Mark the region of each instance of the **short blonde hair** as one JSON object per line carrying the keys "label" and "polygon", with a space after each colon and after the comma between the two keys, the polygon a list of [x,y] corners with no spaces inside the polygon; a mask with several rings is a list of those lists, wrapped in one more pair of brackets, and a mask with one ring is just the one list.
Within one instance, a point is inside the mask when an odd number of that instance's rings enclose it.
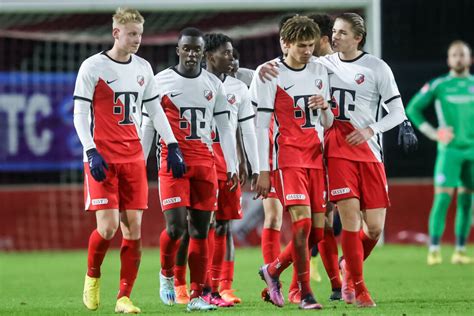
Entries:
{"label": "short blonde hair", "polygon": [[118,24],[123,25],[124,25],[131,22],[132,23],[144,24],[145,21],[143,17],[138,10],[129,8],[125,8],[119,7],[116,11],[112,18],[113,20],[113,28],[119,27],[118,26]]}

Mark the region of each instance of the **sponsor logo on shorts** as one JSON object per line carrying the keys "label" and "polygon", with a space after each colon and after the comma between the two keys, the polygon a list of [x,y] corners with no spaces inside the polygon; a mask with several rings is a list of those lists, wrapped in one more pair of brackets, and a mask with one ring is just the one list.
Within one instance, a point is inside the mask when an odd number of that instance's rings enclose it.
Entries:
{"label": "sponsor logo on shorts", "polygon": [[108,199],[106,198],[100,198],[98,199],[92,199],[91,203],[93,204],[91,205],[101,205],[108,204]]}
{"label": "sponsor logo on shorts", "polygon": [[332,190],[331,191],[331,195],[333,196],[345,194],[350,192],[350,189],[347,187],[343,188],[340,188]]}
{"label": "sponsor logo on shorts", "polygon": [[305,200],[306,198],[305,194],[290,194],[286,195],[286,200]]}
{"label": "sponsor logo on shorts", "polygon": [[167,205],[181,202],[181,197],[171,197],[173,198],[168,198],[163,200],[162,204],[165,205]]}

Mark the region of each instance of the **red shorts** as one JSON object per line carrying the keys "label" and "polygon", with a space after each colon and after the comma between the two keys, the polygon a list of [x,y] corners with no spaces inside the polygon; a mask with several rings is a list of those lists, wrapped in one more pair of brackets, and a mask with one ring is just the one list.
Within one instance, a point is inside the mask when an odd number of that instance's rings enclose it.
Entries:
{"label": "red shorts", "polygon": [[279,180],[277,171],[274,170],[270,172],[270,176],[271,186],[270,191],[267,196],[267,198],[273,198],[277,199],[279,198],[276,190],[277,184]]}
{"label": "red shorts", "polygon": [[218,196],[218,206],[216,214],[216,220],[227,220],[240,219],[242,218],[241,199],[242,197],[240,183],[234,192],[229,191],[230,185],[228,185],[226,181],[219,180],[218,183],[219,187]]}
{"label": "red shorts", "polygon": [[148,185],[145,162],[143,159],[138,161],[126,163],[109,163],[106,172],[106,178],[103,182],[98,182],[92,177],[88,163],[84,163],[85,176],[84,183],[84,190],[85,210],[90,211],[109,209],[130,210],[144,210],[148,208]]}
{"label": "red shorts", "polygon": [[204,166],[187,166],[187,170],[183,177],[178,179],[173,178],[171,171],[166,173],[166,163],[164,163],[160,169],[159,174],[159,193],[161,205],[163,211],[184,206],[193,209],[204,211],[215,211],[217,208],[217,191],[218,187],[216,171],[214,166],[210,167]]}
{"label": "red shorts", "polygon": [[373,162],[365,162],[353,161],[345,159],[328,157],[329,195],[331,202],[335,202],[340,200],[354,197],[360,200],[360,205],[362,210],[380,208],[387,208],[390,204],[388,193],[388,187],[383,163]]}
{"label": "red shorts", "polygon": [[325,183],[325,175],[324,170],[320,169],[300,168],[295,168],[292,167],[279,169],[276,177],[278,180],[277,192],[283,205],[287,208],[293,205],[305,205],[310,206],[312,213],[322,213],[326,211],[326,207],[327,193]]}

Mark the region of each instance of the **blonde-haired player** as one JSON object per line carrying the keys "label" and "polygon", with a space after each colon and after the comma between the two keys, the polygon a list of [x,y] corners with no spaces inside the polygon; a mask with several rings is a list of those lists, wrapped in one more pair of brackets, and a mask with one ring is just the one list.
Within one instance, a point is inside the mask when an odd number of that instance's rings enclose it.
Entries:
{"label": "blonde-haired player", "polygon": [[91,56],[82,63],[78,73],[74,95],[74,125],[84,149],[84,161],[85,177],[84,184],[85,210],[95,212],[97,227],[90,236],[88,248],[88,268],[84,283],[83,302],[88,309],[95,310],[100,306],[100,268],[111,241],[120,225],[123,236],[120,253],[121,264],[120,283],[115,312],[122,313],[139,313],[140,309],[134,305],[130,299],[131,292],[137,275],[141,257],[141,224],[143,210],[147,208],[148,190],[144,155],[140,140],[142,136],[140,128],[142,117],[141,109],[144,104],[156,128],[170,149],[174,148],[172,154],[168,156],[168,164],[172,168],[174,177],[180,177],[184,173],[185,167],[175,138],[165,115],[158,101],[158,93],[151,66],[147,61],[135,55],[140,45],[143,31],[144,19],[137,10],[118,8],[113,18],[113,30],[114,44],[112,49]]}

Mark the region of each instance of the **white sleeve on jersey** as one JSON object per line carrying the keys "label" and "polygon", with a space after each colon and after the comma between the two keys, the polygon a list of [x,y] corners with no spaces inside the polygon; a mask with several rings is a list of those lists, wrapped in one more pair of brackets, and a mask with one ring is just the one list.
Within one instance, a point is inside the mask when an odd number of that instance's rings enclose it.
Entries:
{"label": "white sleeve on jersey", "polygon": [[145,161],[147,161],[152,145],[155,134],[155,129],[153,125],[153,122],[149,117],[148,113],[144,112],[143,113],[142,125],[141,127],[142,137],[141,142],[144,154]]}
{"label": "white sleeve on jersey", "polygon": [[78,99],[74,99],[74,118],[73,120],[76,131],[80,141],[85,151],[96,147],[91,134],[90,127],[89,119],[90,115],[90,106],[91,106],[90,102]]}
{"label": "white sleeve on jersey", "polygon": [[378,91],[387,110],[388,114],[378,122],[374,123],[369,126],[374,132],[374,134],[381,133],[389,130],[398,125],[407,119],[399,91],[392,72],[389,66],[385,62],[381,61],[380,68],[376,70]]}
{"label": "white sleeve on jersey", "polygon": [[213,116],[218,130],[220,139],[220,143],[224,156],[225,162],[226,160],[227,171],[233,174],[238,174],[236,169],[237,163],[236,158],[237,158],[235,130],[232,127],[230,121],[230,114],[231,114],[226,96],[225,90],[223,84],[218,80],[216,98]]}
{"label": "white sleeve on jersey", "polygon": [[254,118],[255,116],[250,99],[250,94],[247,88],[243,87],[241,94],[241,103],[238,110],[238,122],[241,129],[244,149],[246,153],[253,173],[259,174],[259,167],[258,156],[257,141],[255,131],[255,125]]}
{"label": "white sleeve on jersey", "polygon": [[269,138],[269,129],[272,115],[274,111],[274,104],[276,93],[276,79],[262,83],[258,77],[255,75],[252,81],[251,88],[256,93],[255,97],[257,105],[257,115],[256,132],[258,148],[258,155],[260,171],[270,171],[269,158],[270,147]]}
{"label": "white sleeve on jersey", "polygon": [[96,147],[90,129],[90,116],[91,106],[96,84],[96,80],[94,79],[90,70],[89,62],[86,60],[79,69],[76,81],[74,93],[74,125],[78,136],[85,151]]}
{"label": "white sleeve on jersey", "polygon": [[327,70],[327,68],[323,66],[323,67],[325,71],[325,79],[323,84],[322,95],[329,105],[328,109],[324,110],[319,110],[320,114],[321,125],[325,128],[323,129],[329,129],[332,125],[334,121],[334,115],[331,109],[331,106],[329,102],[331,101],[330,92],[330,87],[329,78]]}

